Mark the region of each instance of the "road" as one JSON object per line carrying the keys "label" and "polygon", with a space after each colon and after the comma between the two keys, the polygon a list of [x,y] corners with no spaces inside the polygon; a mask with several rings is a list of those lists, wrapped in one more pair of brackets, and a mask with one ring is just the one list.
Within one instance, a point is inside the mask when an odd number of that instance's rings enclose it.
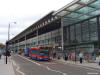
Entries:
{"label": "road", "polygon": [[16,75],[100,75],[100,70],[98,69],[91,68],[87,67],[83,67],[75,65],[68,64],[64,64],[57,62],[53,61],[47,62],[49,61],[37,61],[31,60],[27,58],[20,56],[16,54],[12,56],[13,61],[14,69]]}

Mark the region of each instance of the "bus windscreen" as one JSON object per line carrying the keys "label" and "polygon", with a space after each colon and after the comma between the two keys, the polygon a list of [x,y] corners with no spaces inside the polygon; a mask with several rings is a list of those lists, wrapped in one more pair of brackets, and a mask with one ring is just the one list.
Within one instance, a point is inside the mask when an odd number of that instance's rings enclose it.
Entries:
{"label": "bus windscreen", "polygon": [[40,53],[40,55],[49,55],[49,51],[47,50],[41,50]]}

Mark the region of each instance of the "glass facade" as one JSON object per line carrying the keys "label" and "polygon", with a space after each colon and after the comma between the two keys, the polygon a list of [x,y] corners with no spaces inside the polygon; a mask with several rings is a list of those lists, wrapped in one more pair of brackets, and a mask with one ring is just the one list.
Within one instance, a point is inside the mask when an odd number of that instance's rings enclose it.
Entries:
{"label": "glass facade", "polygon": [[89,23],[90,27],[89,25],[90,29],[90,40],[93,41],[97,41],[98,39],[97,35],[98,37],[98,29],[97,22],[97,18],[94,18],[89,20]]}
{"label": "glass facade", "polygon": [[[61,42],[61,29],[57,29],[55,30],[44,34],[31,38],[26,40],[26,47],[28,48],[36,46],[44,46],[55,45],[59,45]],[[24,44],[23,42],[22,44]]]}
{"label": "glass facade", "polygon": [[97,18],[92,18],[90,19],[89,19],[85,21],[78,22],[78,23],[67,26],[64,26],[64,38],[65,36],[64,41],[66,41],[66,44],[68,41],[69,45],[74,43],[78,43],[87,42],[98,41],[98,29]]}
{"label": "glass facade", "polygon": [[92,57],[94,54],[94,53],[98,54],[99,49],[100,51],[99,47],[99,43],[98,45],[99,40],[98,29],[98,27],[100,24],[98,21],[98,16],[96,17],[91,18],[81,21],[77,22],[77,23],[66,25],[64,24],[68,24],[67,22],[63,21],[65,19],[61,19],[63,20],[61,21],[66,23],[62,23],[64,28],[63,27],[64,31],[63,29],[64,33],[63,32],[64,36],[64,48],[65,52],[72,53],[76,53],[77,57],[78,55],[81,51],[85,54],[84,55],[88,54],[89,55],[89,59],[92,59]]}
{"label": "glass facade", "polygon": [[[100,23],[100,18],[98,22],[98,17],[100,15],[100,10],[99,3],[100,5],[100,0],[81,0],[77,2],[74,4],[73,2],[72,6],[68,7],[65,8],[67,9],[60,10],[62,11],[57,14],[57,15],[61,16],[62,19],[61,20],[62,24],[64,28],[63,32],[64,31],[63,35],[64,39],[63,41],[64,43],[64,50],[68,50],[68,52],[75,52],[76,49],[76,52],[83,50],[85,54],[86,53],[88,52],[93,53],[97,53],[100,49],[99,50],[100,46],[99,47],[100,42],[99,44],[100,37],[99,32],[100,34],[100,28],[99,30],[100,26],[99,27]],[[62,13],[63,11],[67,13]],[[80,47],[80,45],[82,46],[84,47]],[[95,15],[99,15],[97,16]],[[86,45],[88,46],[85,46]],[[93,47],[90,47],[91,46]]]}

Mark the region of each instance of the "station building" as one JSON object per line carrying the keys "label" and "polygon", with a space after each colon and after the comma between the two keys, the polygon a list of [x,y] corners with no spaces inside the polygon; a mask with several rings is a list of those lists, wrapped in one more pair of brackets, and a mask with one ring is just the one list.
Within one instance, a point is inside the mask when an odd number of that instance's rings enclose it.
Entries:
{"label": "station building", "polygon": [[89,57],[89,59],[94,59],[100,52],[100,8],[99,3],[100,5],[100,0],[75,0],[60,9],[56,11],[53,11],[48,14],[39,20],[37,22],[33,24],[22,32],[9,41],[10,45],[9,44],[10,48],[11,48],[16,51],[19,50],[19,51],[23,51],[27,48],[29,48],[35,46],[49,46],[55,48],[58,52],[62,52],[70,54],[71,53],[75,53],[75,55],[77,55],[81,52],[85,54],[84,55]]}
{"label": "station building", "polygon": [[55,12],[53,11],[49,13],[45,16],[33,24],[25,30],[16,36],[12,39],[10,41],[10,48],[16,51],[22,51],[22,52],[27,48],[29,48],[37,46],[52,47],[58,46],[60,45],[61,47],[61,21],[60,17],[58,17],[53,15],[51,15]]}

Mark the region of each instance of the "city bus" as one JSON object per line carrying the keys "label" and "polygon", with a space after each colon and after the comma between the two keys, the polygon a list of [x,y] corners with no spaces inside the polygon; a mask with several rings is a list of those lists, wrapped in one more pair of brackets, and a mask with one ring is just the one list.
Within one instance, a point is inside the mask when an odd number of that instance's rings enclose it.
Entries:
{"label": "city bus", "polygon": [[50,50],[44,48],[44,47],[38,46],[40,47],[35,47],[29,48],[29,56],[31,59],[38,60],[51,60]]}

